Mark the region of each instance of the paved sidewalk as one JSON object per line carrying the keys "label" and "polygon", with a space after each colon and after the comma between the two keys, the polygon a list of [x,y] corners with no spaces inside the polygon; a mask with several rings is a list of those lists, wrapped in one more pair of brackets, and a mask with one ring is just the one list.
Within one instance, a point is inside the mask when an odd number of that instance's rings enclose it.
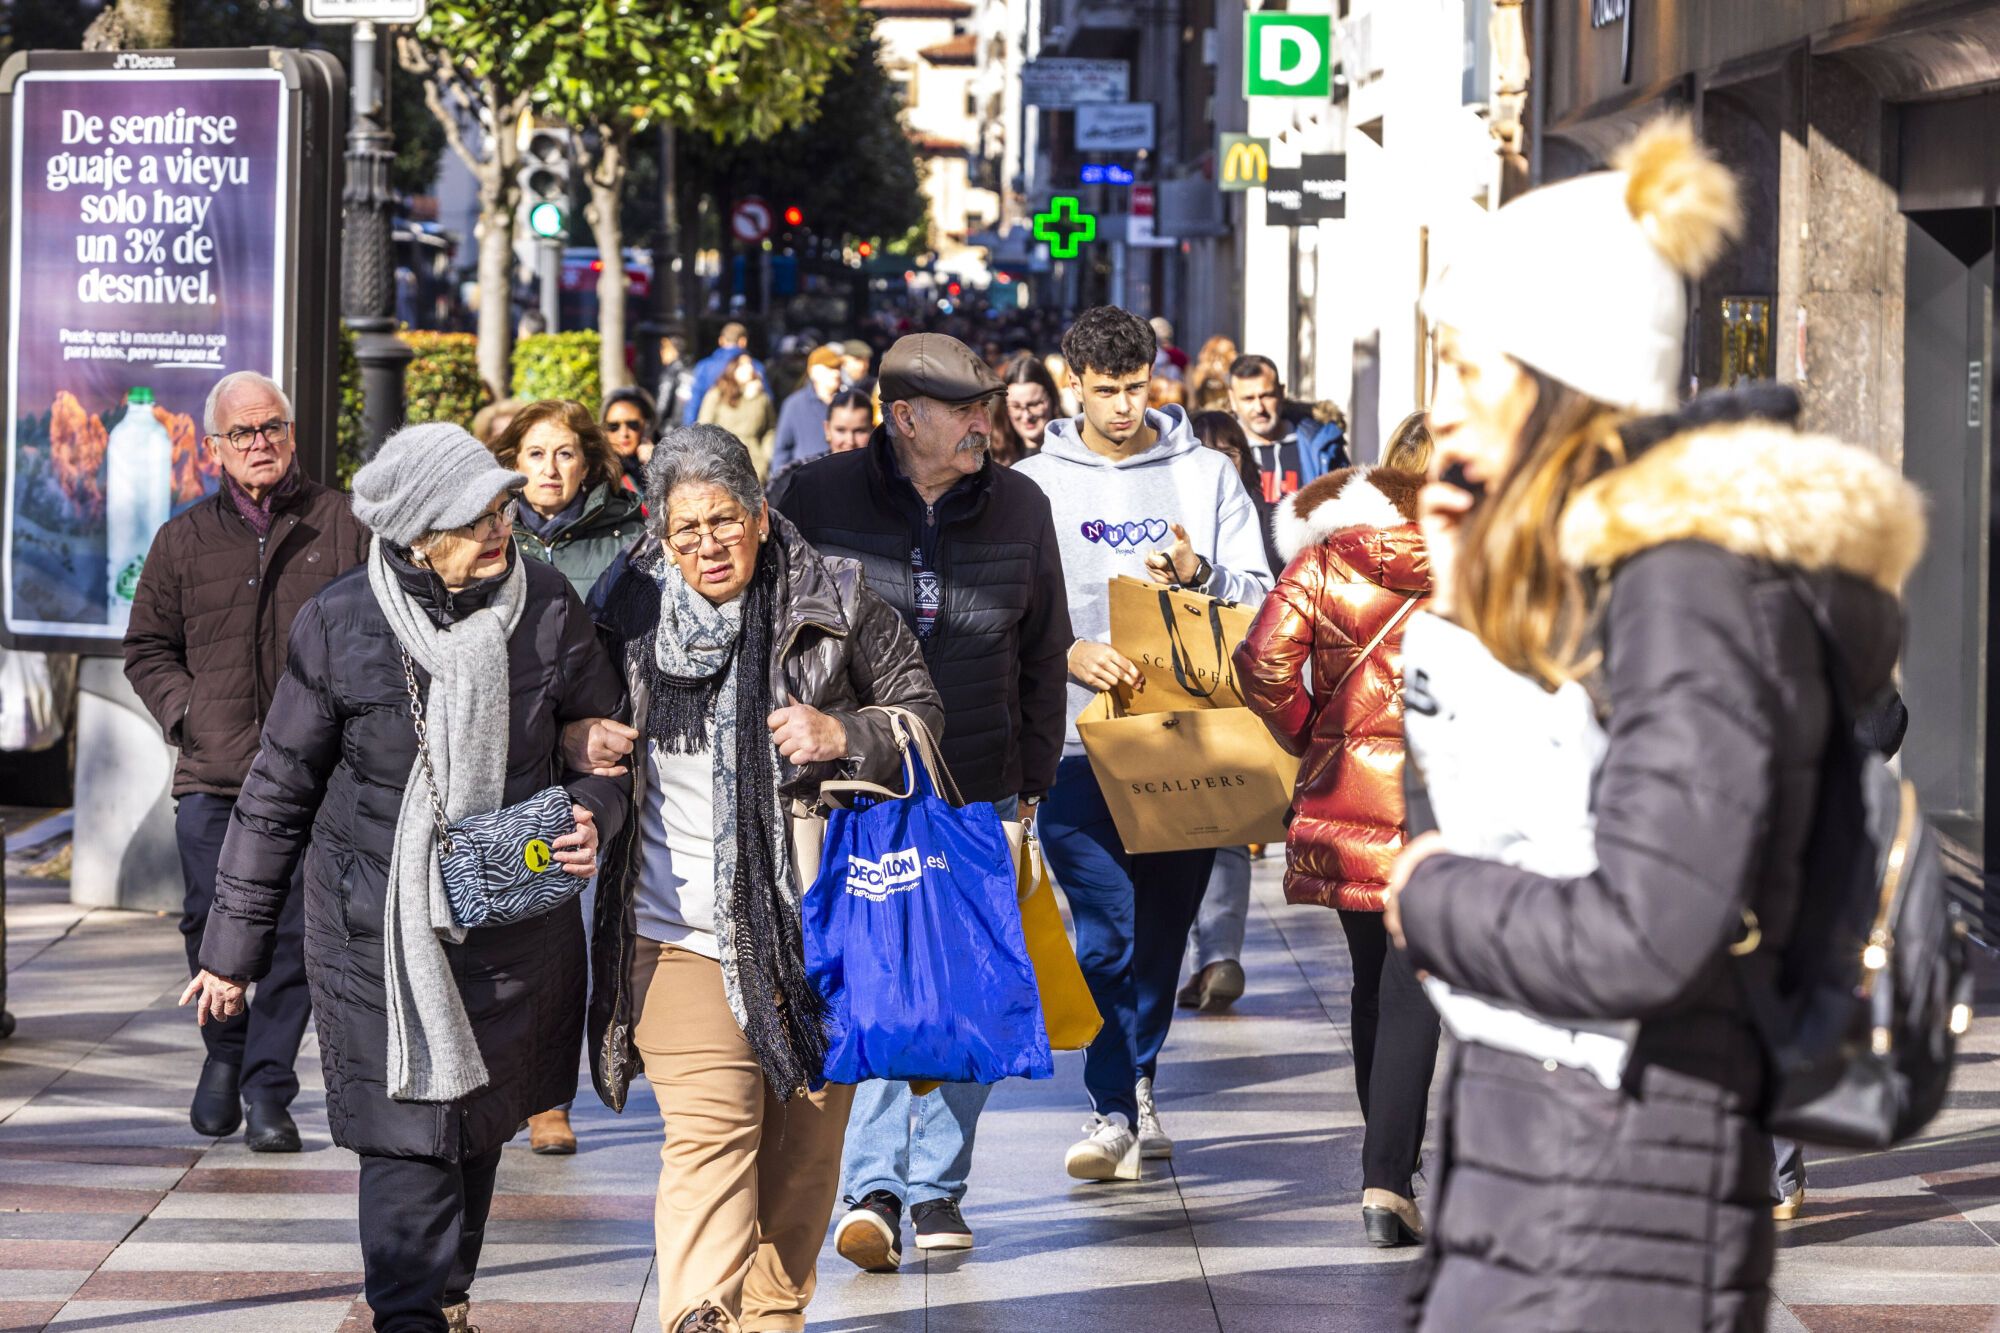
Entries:
{"label": "paved sidewalk", "polygon": [[[1061,1056],[1054,1082],[1003,1086],[985,1116],[967,1211],[981,1246],[967,1255],[912,1259],[899,1276],[860,1275],[827,1250],[811,1324],[816,1333],[1147,1330],[1151,1333],[1323,1333],[1394,1328],[1406,1260],[1359,1243],[1359,1133],[1345,1044],[1346,956],[1333,913],[1284,906],[1271,862],[1260,863],[1246,960],[1251,992],[1230,1016],[1182,1018],[1159,1079],[1162,1112],[1179,1152],[1136,1187],[1074,1185],[1061,1172],[1061,1154],[1084,1120],[1078,1056]],[[192,1134],[185,1112],[202,1049],[189,1015],[172,1007],[185,967],[174,921],[153,915],[74,909],[62,884],[22,878],[18,861],[9,890],[10,1001],[22,1031],[0,1047],[0,1329],[365,1331],[355,1234],[353,1157],[327,1144],[316,1048],[306,1052],[300,1114],[309,1150],[297,1157],[263,1157]],[[2000,1037],[1989,1019],[1976,1033],[1952,1107],[1919,1147],[1815,1165],[1808,1217],[1785,1232],[1774,1330],[1982,1330],[2000,1327]],[[586,1096],[577,1103],[582,1153],[549,1160],[509,1147],[475,1296],[475,1317],[488,1333],[655,1330],[650,1223],[658,1123],[642,1082],[622,1119]]]}

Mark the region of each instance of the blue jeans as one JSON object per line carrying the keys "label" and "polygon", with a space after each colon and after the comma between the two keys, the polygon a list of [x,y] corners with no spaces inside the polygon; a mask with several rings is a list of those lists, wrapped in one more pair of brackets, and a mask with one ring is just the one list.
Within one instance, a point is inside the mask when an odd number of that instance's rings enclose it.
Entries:
{"label": "blue jeans", "polygon": [[1196,974],[1214,962],[1241,961],[1251,897],[1251,866],[1248,846],[1218,848],[1189,948],[1189,969]]}
{"label": "blue jeans", "polygon": [[858,1086],[850,1112],[842,1165],[843,1192],[857,1199],[880,1189],[902,1199],[907,1206],[942,1198],[960,1201],[965,1197],[978,1117],[990,1094],[990,1084],[945,1083],[923,1098],[913,1098],[907,1081],[873,1080]]}
{"label": "blue jeans", "polygon": [[[882,1190],[902,1200],[908,1206],[946,1197],[959,1202],[965,1197],[978,1117],[990,1094],[990,1085],[946,1083],[924,1098],[913,1098],[906,1080],[872,1080],[857,1086],[849,1118],[842,1165],[843,1193],[857,1199]],[[992,803],[1003,823],[1018,818],[1018,797]]]}
{"label": "blue jeans", "polygon": [[1076,931],[1078,960],[1105,1025],[1086,1052],[1084,1083],[1099,1115],[1121,1114],[1136,1124],[1136,1079],[1153,1076],[1173,1018],[1181,962],[1216,858],[1213,849],[1132,855],[1126,852],[1087,757],[1066,757],[1060,763],[1056,783],[1043,804],[1036,826],[1048,865],[1069,903]]}

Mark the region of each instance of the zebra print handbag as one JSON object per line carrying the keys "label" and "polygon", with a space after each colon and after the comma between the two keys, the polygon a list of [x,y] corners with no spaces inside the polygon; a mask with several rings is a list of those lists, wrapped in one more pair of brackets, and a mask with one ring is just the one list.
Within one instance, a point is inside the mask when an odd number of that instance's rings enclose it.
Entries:
{"label": "zebra print handbag", "polygon": [[448,824],[432,767],[422,702],[411,659],[406,651],[402,657],[420,759],[436,829],[441,876],[456,924],[467,928],[506,925],[548,913],[579,893],[588,881],[569,873],[554,859],[554,842],[576,829],[571,797],[563,786],[551,786],[518,803]]}

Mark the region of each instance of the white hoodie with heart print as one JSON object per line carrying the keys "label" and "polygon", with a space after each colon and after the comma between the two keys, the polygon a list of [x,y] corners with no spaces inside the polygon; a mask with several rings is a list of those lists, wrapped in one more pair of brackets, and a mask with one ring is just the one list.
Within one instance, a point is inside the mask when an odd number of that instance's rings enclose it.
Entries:
{"label": "white hoodie with heart print", "polygon": [[[1118,461],[1094,454],[1081,439],[1082,417],[1051,421],[1041,451],[1016,464],[1015,470],[1035,481],[1050,499],[1059,541],[1074,634],[1083,639],[1109,642],[1108,582],[1118,575],[1146,579],[1145,557],[1173,545],[1172,525],[1183,526],[1195,551],[1209,560],[1216,572],[1204,591],[1226,600],[1256,606],[1274,585],[1259,529],[1256,509],[1227,455],[1201,446],[1179,405],[1147,410],[1146,420],[1160,438],[1150,450]],[[1064,755],[1084,754],[1074,723],[1096,691],[1070,680]]]}

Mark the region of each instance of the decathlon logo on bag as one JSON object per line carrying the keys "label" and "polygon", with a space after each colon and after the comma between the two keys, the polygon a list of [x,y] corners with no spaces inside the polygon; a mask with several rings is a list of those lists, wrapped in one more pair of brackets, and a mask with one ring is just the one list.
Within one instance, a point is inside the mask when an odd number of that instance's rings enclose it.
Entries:
{"label": "decathlon logo on bag", "polygon": [[890,894],[910,891],[920,882],[925,867],[949,872],[948,860],[941,854],[924,858],[914,847],[886,854],[876,861],[850,854],[845,888],[847,893],[876,902],[884,901]]}

